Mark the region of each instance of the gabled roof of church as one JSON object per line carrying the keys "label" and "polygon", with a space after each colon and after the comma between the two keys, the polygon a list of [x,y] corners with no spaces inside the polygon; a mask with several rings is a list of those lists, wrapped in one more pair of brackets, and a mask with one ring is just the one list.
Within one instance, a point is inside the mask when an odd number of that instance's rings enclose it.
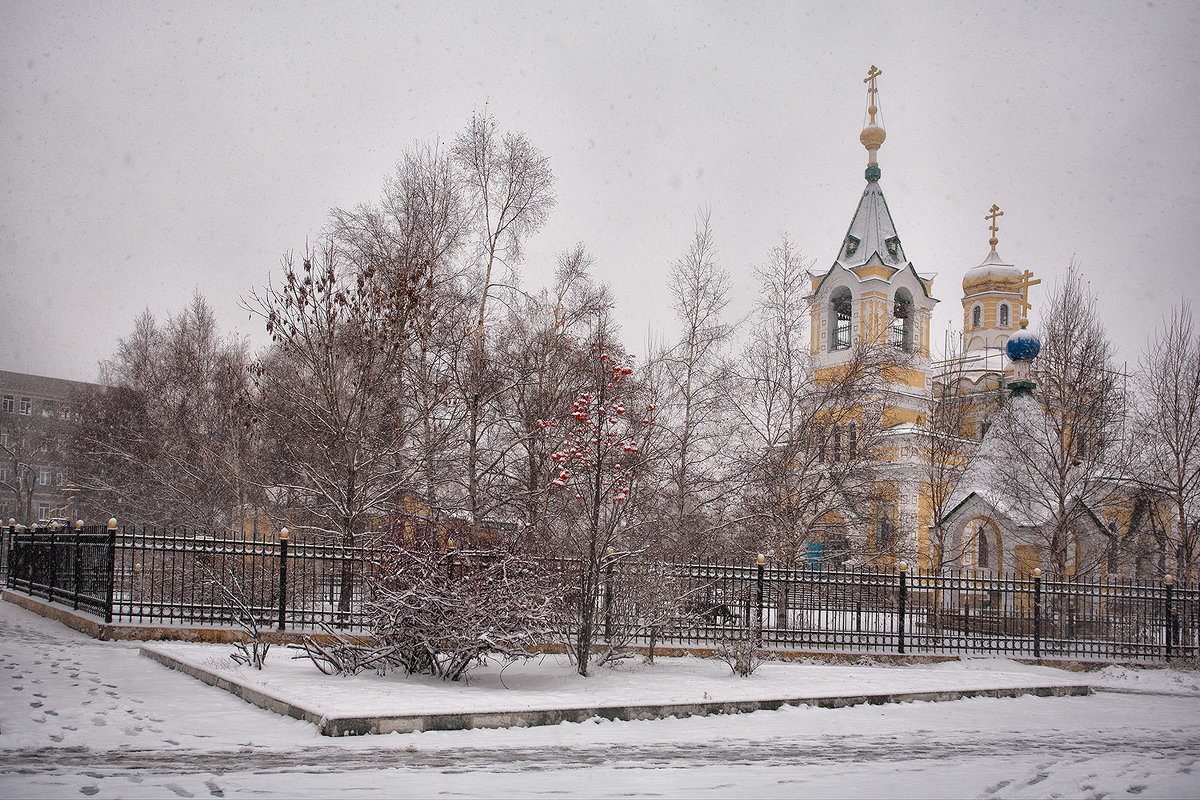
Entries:
{"label": "gabled roof of church", "polygon": [[900,269],[908,263],[906,259],[887,204],[877,180],[869,180],[842,244],[836,261],[846,268],[852,268],[866,264],[875,254],[884,265]]}

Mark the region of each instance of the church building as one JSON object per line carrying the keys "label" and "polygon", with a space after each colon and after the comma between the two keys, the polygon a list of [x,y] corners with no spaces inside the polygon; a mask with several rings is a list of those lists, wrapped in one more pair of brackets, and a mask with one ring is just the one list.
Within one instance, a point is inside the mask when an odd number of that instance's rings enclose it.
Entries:
{"label": "church building", "polygon": [[[810,304],[810,345],[815,382],[843,379],[850,363],[869,347],[888,362],[869,401],[870,413],[878,415],[878,429],[871,439],[879,487],[870,509],[847,507],[840,519],[825,520],[830,528],[849,529],[870,564],[886,567],[901,559],[926,567],[930,566],[930,528],[939,494],[931,491],[927,426],[935,387],[943,391],[948,380],[952,390],[970,396],[973,412],[960,434],[964,460],[984,433],[994,409],[989,399],[1001,391],[1013,368],[1003,348],[1026,314],[1032,274],[1004,262],[996,251],[999,208],[993,205],[985,219],[991,220],[991,249],[981,264],[965,273],[962,300],[964,319],[962,346],[949,363],[932,361],[931,319],[935,303],[932,275],[922,274],[907,256],[882,190],[878,153],[886,137],[878,102],[876,80],[883,73],[873,65],[867,75],[867,119],[859,139],[867,151],[866,185],[834,262],[824,273],[813,276]],[[843,441],[856,441],[854,430],[835,434]]]}

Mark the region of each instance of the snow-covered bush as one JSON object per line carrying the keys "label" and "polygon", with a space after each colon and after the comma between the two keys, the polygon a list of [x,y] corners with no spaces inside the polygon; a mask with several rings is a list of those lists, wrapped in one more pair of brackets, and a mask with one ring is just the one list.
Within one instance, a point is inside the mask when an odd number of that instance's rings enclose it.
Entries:
{"label": "snow-covered bush", "polygon": [[754,627],[741,627],[732,631],[721,640],[714,653],[713,657],[728,664],[735,675],[749,677],[763,662],[763,651],[761,647],[761,629]]}
{"label": "snow-covered bush", "polygon": [[389,654],[384,663],[398,666],[410,673],[424,673],[455,681],[485,656],[496,655],[509,661],[533,656],[536,646],[550,638],[559,626],[555,610],[560,607],[556,589],[545,572],[518,551],[504,546],[473,552],[440,549],[434,541],[386,546],[376,569],[366,610],[377,646]]}
{"label": "snow-covered bush", "polygon": [[261,670],[270,647],[265,638],[262,620],[252,607],[250,596],[236,574],[227,567],[220,575],[205,566],[202,570],[205,580],[215,591],[229,608],[236,624],[241,628],[244,638],[233,642],[235,650],[229,657],[237,664]]}

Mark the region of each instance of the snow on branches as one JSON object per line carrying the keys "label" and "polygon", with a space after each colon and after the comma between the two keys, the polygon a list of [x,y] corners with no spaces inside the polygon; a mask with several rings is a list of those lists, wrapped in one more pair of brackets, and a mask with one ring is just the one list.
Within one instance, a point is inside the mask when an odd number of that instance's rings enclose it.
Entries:
{"label": "snow on branches", "polygon": [[434,542],[419,542],[385,547],[372,582],[372,597],[365,606],[378,650],[388,653],[387,659],[374,663],[377,669],[399,668],[409,673],[426,673],[448,680],[457,680],[489,654],[510,661],[533,656],[536,646],[547,640],[557,628],[558,592],[549,575],[530,559],[510,547],[497,547],[475,552],[444,551]]}
{"label": "snow on branches", "polygon": [[[585,500],[585,495],[591,493],[596,504],[614,505],[628,500],[636,475],[632,466],[642,450],[654,420],[650,417],[656,408],[651,404],[639,425],[632,423],[622,392],[627,391],[633,369],[629,359],[610,359],[607,345],[593,345],[603,370],[598,390],[581,392],[573,403],[570,415],[576,422],[550,458],[559,471],[550,485],[566,491],[577,500]],[[557,421],[539,421],[539,428],[556,427]]]}

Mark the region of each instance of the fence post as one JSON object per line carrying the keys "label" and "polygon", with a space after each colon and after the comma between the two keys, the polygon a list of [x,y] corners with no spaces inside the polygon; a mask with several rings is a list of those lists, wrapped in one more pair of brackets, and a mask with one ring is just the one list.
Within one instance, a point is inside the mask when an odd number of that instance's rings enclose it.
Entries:
{"label": "fence post", "polygon": [[80,540],[82,531],[83,523],[81,519],[75,523],[74,530],[73,565],[73,606],[74,610],[78,610],[81,591],[82,571],[80,561],[81,544]]}
{"label": "fence post", "polygon": [[905,654],[906,597],[907,595],[907,570],[908,564],[904,561],[900,561],[897,565],[899,572],[898,622],[898,654]]}
{"label": "fence post", "polygon": [[1175,631],[1173,612],[1173,576],[1168,575],[1164,578],[1165,588],[1165,612],[1164,616],[1165,632],[1165,657],[1168,661],[1172,659],[1173,655],[1173,642]]}
{"label": "fence post", "polygon": [[612,638],[612,620],[613,564],[612,562],[613,548],[607,547],[605,554],[605,578],[604,609],[605,641],[611,644]]}
{"label": "fence post", "polygon": [[58,522],[52,521],[49,527],[50,536],[49,557],[49,577],[47,591],[47,598],[49,602],[54,603],[58,585],[57,531],[58,529]]}
{"label": "fence post", "polygon": [[1035,658],[1041,658],[1041,588],[1042,572],[1040,567],[1035,567],[1032,573],[1034,584],[1033,617],[1034,651]]}
{"label": "fence post", "polygon": [[3,578],[5,586],[11,588],[12,564],[13,549],[15,545],[15,531],[16,523],[14,518],[10,518],[3,536],[4,558],[4,574]]}
{"label": "fence post", "polygon": [[279,533],[280,551],[279,570],[278,631],[284,631],[286,624],[286,611],[287,597],[286,593],[288,548],[290,533],[285,526]]}
{"label": "fence post", "polygon": [[763,637],[763,624],[764,582],[765,556],[760,553],[757,557],[756,590],[756,630],[755,632],[756,644],[761,645]]}
{"label": "fence post", "polygon": [[115,558],[117,521],[115,517],[109,520],[107,524],[107,551],[108,569],[105,605],[105,623],[109,625],[113,620],[114,586],[116,578],[116,563]]}

